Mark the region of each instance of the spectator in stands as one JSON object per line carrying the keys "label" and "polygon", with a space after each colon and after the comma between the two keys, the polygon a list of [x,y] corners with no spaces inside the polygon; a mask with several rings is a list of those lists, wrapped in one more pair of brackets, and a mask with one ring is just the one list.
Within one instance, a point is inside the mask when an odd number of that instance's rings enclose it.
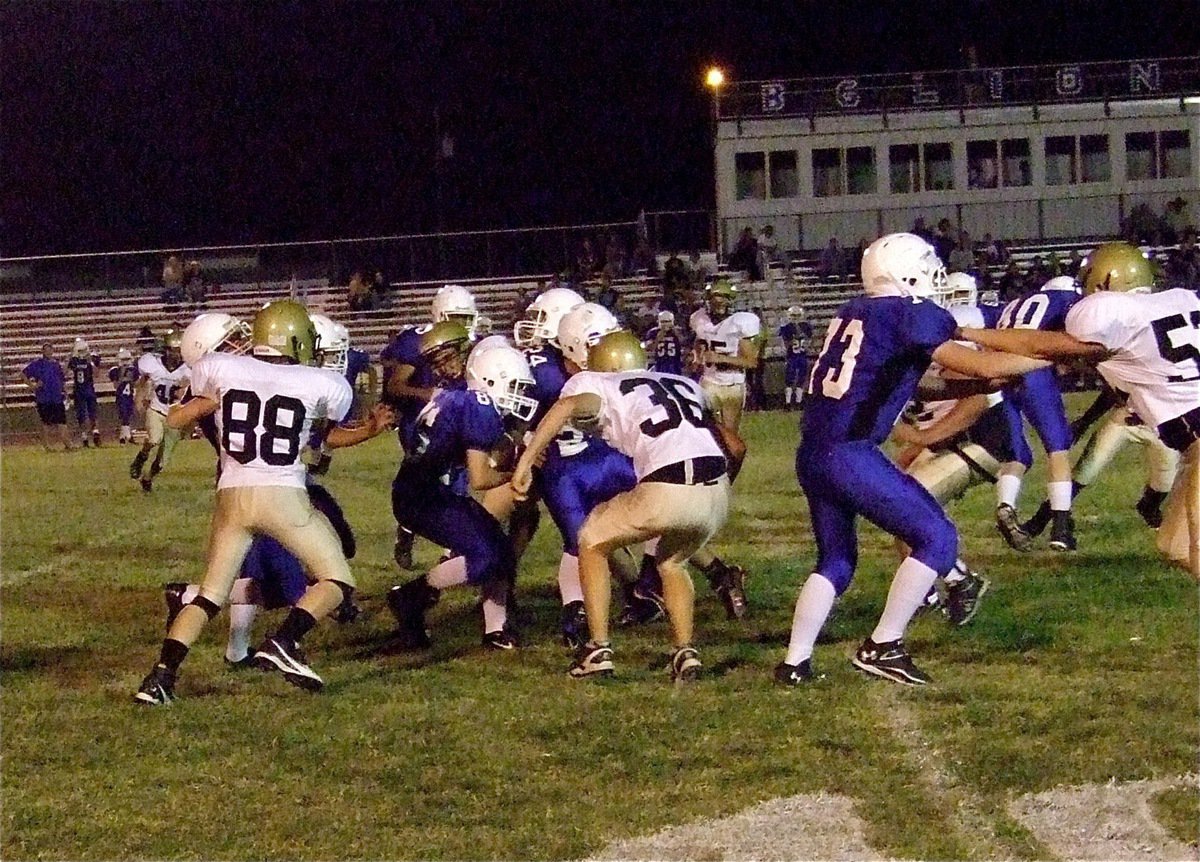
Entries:
{"label": "spectator in stands", "polygon": [[680,257],[678,251],[673,251],[664,263],[663,269],[662,280],[664,291],[667,295],[674,295],[682,292],[689,284],[691,277],[691,273],[687,265]]}
{"label": "spectator in stands", "polygon": [[848,270],[846,255],[840,247],[836,237],[830,237],[828,244],[819,255],[816,267],[816,272],[821,281],[842,280],[846,277]]}
{"label": "spectator in stands", "polygon": [[605,260],[604,269],[611,279],[620,279],[625,276],[627,265],[627,254],[623,241],[614,233],[608,235],[605,247]]}
{"label": "spectator in stands", "polygon": [[1123,235],[1130,242],[1136,245],[1150,244],[1155,245],[1161,244],[1161,237],[1163,230],[1162,220],[1153,211],[1147,203],[1143,202],[1138,204],[1133,207],[1123,226]]}
{"label": "spectator in stands", "polygon": [[696,249],[692,249],[689,254],[688,263],[689,281],[687,287],[694,292],[703,293],[711,278],[712,274],[702,261],[700,251]]}
{"label": "spectator in stands", "polygon": [[954,247],[945,263],[948,272],[968,272],[974,264],[973,245],[969,233],[964,230],[960,230]]}
{"label": "spectator in stands", "polygon": [[660,298],[651,294],[644,297],[633,314],[632,329],[640,338],[644,338],[646,333],[658,323],[658,314],[663,309]]}
{"label": "spectator in stands", "polygon": [[51,429],[55,429],[55,435],[65,451],[73,448],[67,433],[65,403],[65,374],[62,364],[55,358],[53,345],[48,342],[42,345],[42,356],[26,365],[22,371],[23,380],[33,390],[36,408],[42,426],[41,431],[42,441],[46,451],[51,451]]}
{"label": "spectator in stands", "polygon": [[728,262],[730,269],[745,272],[750,280],[761,280],[762,274],[759,264],[757,239],[752,228],[747,226],[742,231],[733,250],[729,255]]}
{"label": "spectator in stands", "polygon": [[1019,296],[1025,292],[1025,277],[1021,272],[1017,261],[1009,259],[1006,268],[997,285],[1001,302],[1005,303]]}
{"label": "spectator in stands", "polygon": [[982,249],[976,252],[974,264],[969,272],[976,280],[976,284],[978,293],[995,289],[995,283],[989,265],[988,258]]}
{"label": "spectator in stands", "polygon": [[949,219],[945,217],[938,222],[932,243],[938,258],[945,264],[947,263],[956,243],[956,234]]}
{"label": "spectator in stands", "polygon": [[1178,197],[1167,203],[1162,220],[1162,239],[1164,244],[1175,244],[1179,242],[1186,229],[1192,226],[1190,217],[1186,211],[1187,202],[1183,197]]}
{"label": "spectator in stands", "polygon": [[848,269],[848,273],[855,274],[860,272],[863,257],[871,242],[867,237],[861,237],[856,247],[849,252]]}
{"label": "spectator in stands", "polygon": [[1024,286],[1024,292],[1038,291],[1053,275],[1044,258],[1040,255],[1035,255],[1025,273]]}
{"label": "spectator in stands", "polygon": [[780,253],[779,244],[775,234],[773,225],[767,224],[762,227],[757,237],[760,269],[765,276],[772,265],[782,263],[783,259]]}
{"label": "spectator in stands", "polygon": [[1200,249],[1196,244],[1196,233],[1194,229],[1188,229],[1183,232],[1177,249],[1172,250],[1168,256],[1166,264],[1166,275],[1169,287],[1180,287],[1193,290],[1200,290]]}
{"label": "spectator in stands", "polygon": [[655,275],[657,271],[656,257],[647,237],[640,233],[630,261],[630,268],[633,274],[643,274],[651,276]]}
{"label": "spectator in stands", "polygon": [[933,232],[927,227],[924,216],[916,217],[910,230],[910,232],[924,239],[931,244],[933,240]]}
{"label": "spectator in stands", "polygon": [[623,312],[620,294],[615,288],[608,273],[602,272],[599,279],[599,285],[593,301],[605,307],[619,319],[623,319]]}
{"label": "spectator in stands", "polygon": [[584,236],[576,260],[576,279],[581,282],[589,280],[594,277],[597,269],[597,257],[590,238]]}
{"label": "spectator in stands", "polygon": [[390,287],[381,270],[376,270],[371,285],[371,290],[376,308],[385,308],[390,305]]}
{"label": "spectator in stands", "polygon": [[183,291],[189,303],[201,305],[206,302],[207,290],[200,264],[196,259],[187,263],[184,269],[184,278]]}
{"label": "spectator in stands", "polygon": [[164,303],[177,303],[183,300],[184,267],[180,258],[175,254],[171,254],[164,263],[162,274],[162,289],[161,298]]}
{"label": "spectator in stands", "polygon": [[366,281],[364,275],[361,271],[355,271],[351,276],[348,287],[347,300],[350,311],[373,310],[376,306],[374,297],[370,286]]}
{"label": "spectator in stands", "polygon": [[1062,266],[1062,274],[1073,277],[1077,277],[1082,264],[1082,259],[1077,249],[1072,249],[1069,254],[1067,259]]}

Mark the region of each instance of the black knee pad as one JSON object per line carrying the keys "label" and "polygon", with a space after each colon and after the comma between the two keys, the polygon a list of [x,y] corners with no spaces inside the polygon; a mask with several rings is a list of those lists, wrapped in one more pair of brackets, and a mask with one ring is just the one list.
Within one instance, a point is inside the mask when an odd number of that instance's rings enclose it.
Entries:
{"label": "black knee pad", "polygon": [[199,608],[205,613],[209,620],[213,619],[220,611],[220,606],[205,597],[201,595],[197,595],[190,603],[190,604]]}

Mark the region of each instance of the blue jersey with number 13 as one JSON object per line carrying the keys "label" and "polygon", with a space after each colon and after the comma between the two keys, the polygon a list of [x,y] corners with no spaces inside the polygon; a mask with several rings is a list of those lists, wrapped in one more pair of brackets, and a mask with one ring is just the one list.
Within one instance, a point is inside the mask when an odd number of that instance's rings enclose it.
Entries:
{"label": "blue jersey with number 13", "polygon": [[905,404],[910,400],[937,347],[953,337],[956,325],[950,313],[930,301],[901,297],[862,297],[856,297],[843,305],[829,325],[822,350],[810,373],[802,431],[802,449],[866,439],[878,445],[885,440]]}

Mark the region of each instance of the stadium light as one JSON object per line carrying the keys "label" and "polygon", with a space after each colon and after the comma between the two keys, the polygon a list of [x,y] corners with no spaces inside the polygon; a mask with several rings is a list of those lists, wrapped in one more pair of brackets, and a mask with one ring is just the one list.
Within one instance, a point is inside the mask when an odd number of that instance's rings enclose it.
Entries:
{"label": "stadium light", "polygon": [[723,71],[718,67],[713,66],[708,69],[705,80],[706,86],[716,91],[725,83],[725,77]]}

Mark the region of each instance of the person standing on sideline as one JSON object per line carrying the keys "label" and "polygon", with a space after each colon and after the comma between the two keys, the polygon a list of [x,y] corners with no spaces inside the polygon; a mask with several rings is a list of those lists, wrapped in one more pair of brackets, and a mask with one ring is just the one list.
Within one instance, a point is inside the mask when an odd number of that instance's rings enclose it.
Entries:
{"label": "person standing on sideline", "polygon": [[813,334],[812,325],[806,319],[806,315],[802,306],[792,305],[786,310],[787,322],[779,329],[779,336],[782,340],[786,359],[785,374],[785,408],[800,407],[807,380],[808,364],[807,350]]}
{"label": "person standing on sideline", "polygon": [[62,365],[54,357],[54,346],[48,342],[42,345],[42,356],[26,365],[22,372],[24,380],[34,393],[36,409],[42,425],[41,430],[42,441],[46,451],[51,451],[51,428],[57,428],[57,438],[65,451],[73,448],[66,431],[66,415],[64,401],[65,374]]}
{"label": "person standing on sideline", "polygon": [[120,425],[118,443],[125,444],[132,442],[132,420],[135,408],[134,389],[138,379],[138,371],[132,363],[132,353],[126,348],[122,347],[116,352],[117,364],[109,369],[108,376],[114,387],[116,408]]}
{"label": "person standing on sideline", "polygon": [[91,444],[98,448],[102,439],[97,425],[98,403],[95,387],[95,372],[101,362],[99,354],[91,351],[85,339],[77,337],[74,342],[72,353],[66,364],[73,384],[72,394],[75,416],[80,433],[81,445],[85,448]]}

